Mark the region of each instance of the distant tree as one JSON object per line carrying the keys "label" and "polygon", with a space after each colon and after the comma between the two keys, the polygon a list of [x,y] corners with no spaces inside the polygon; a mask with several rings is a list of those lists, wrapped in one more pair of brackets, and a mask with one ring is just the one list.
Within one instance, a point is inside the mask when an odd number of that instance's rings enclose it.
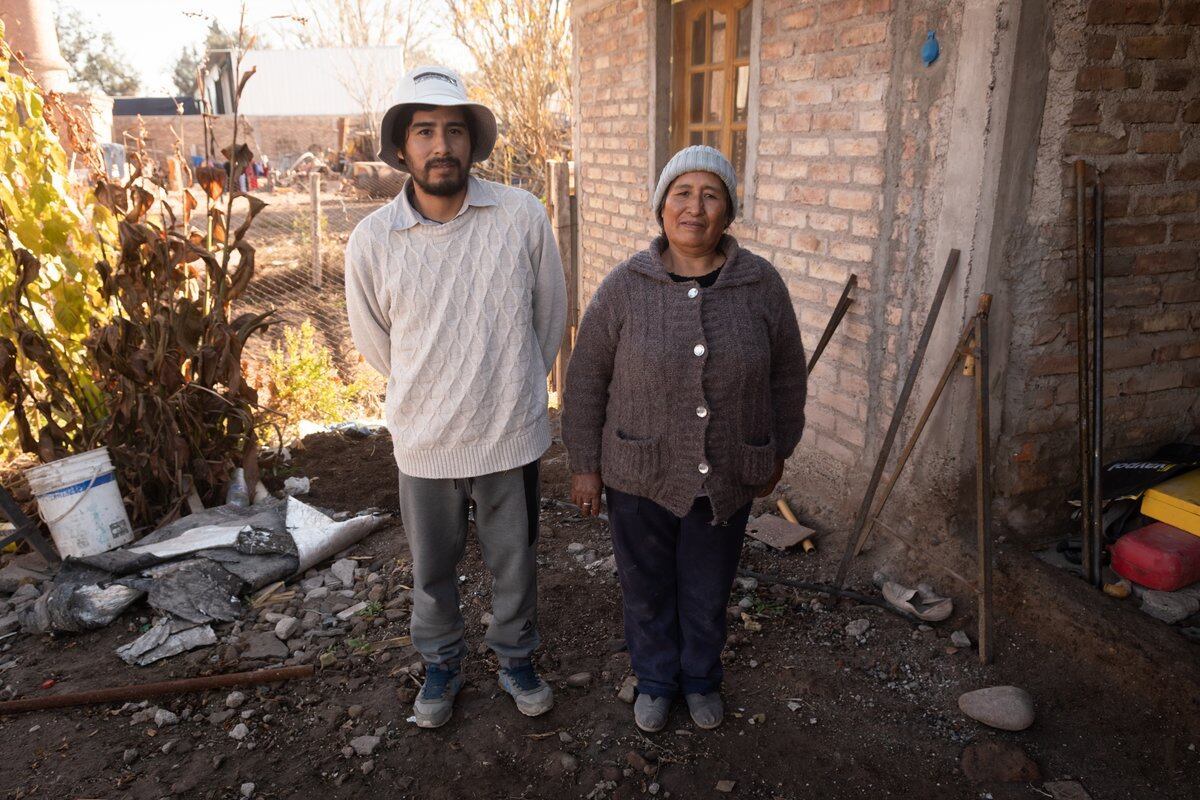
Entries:
{"label": "distant tree", "polygon": [[236,48],[236,34],[225,31],[216,19],[210,22],[203,45],[203,51],[193,46],[185,46],[175,64],[172,73],[172,81],[181,96],[196,96],[196,71],[203,66],[211,52],[218,50],[227,50]]}
{"label": "distant tree", "polygon": [[57,8],[55,19],[60,51],[68,64],[71,79],[80,89],[100,91],[111,96],[125,96],[138,94],[140,83],[125,54],[118,49],[110,33],[97,31],[77,9],[68,6]]}
{"label": "distant tree", "polygon": [[501,124],[501,135],[486,172],[498,180],[517,180],[538,196],[544,191],[546,161],[568,157],[570,146],[569,114],[571,103],[569,72],[572,43],[568,0],[447,0],[450,32],[469,50],[476,64],[471,91],[492,108]]}

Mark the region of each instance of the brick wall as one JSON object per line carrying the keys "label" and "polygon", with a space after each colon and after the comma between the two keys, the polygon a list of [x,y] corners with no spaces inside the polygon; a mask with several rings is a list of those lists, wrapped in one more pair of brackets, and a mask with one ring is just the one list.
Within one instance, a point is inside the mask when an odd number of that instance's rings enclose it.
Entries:
{"label": "brick wall", "polygon": [[1101,170],[1106,184],[1105,434],[1110,457],[1147,455],[1158,445],[1200,432],[1200,277],[1197,254],[1200,242],[1200,1],[1191,0],[1074,0],[1054,7],[1049,82],[1031,215],[1041,262],[1018,280],[1012,368],[1005,405],[1005,447],[1011,459],[1001,474],[1002,492],[1038,508],[1077,482],[1076,431],[1077,409],[1073,160],[1080,157]]}
{"label": "brick wall", "polygon": [[[292,117],[243,117],[239,137],[248,142],[256,153],[264,153],[277,162],[283,156],[298,156],[315,144],[331,150],[337,148],[337,116],[296,116]],[[186,155],[203,154],[203,122],[200,116],[169,117],[140,117],[146,132],[146,146],[150,151],[172,152],[176,139],[176,131],[182,129]],[[124,134],[135,135],[139,129],[139,117],[119,116],[113,119],[113,141],[120,143],[125,141]],[[232,137],[232,117],[218,117],[213,119],[213,131],[219,147],[227,145]]]}

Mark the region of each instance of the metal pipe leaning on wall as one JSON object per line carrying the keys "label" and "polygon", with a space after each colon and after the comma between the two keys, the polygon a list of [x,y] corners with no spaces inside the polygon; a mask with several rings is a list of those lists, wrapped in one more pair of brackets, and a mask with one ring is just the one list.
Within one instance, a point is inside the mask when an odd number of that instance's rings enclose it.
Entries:
{"label": "metal pipe leaning on wall", "polygon": [[1077,324],[1078,434],[1078,446],[1080,481],[1079,529],[1082,559],[1085,564],[1090,563],[1093,538],[1092,529],[1092,505],[1091,500],[1092,484],[1091,453],[1092,399],[1090,374],[1088,272],[1086,256],[1086,219],[1087,209],[1086,176],[1087,164],[1082,160],[1075,160],[1074,167],[1076,198],[1076,279]]}
{"label": "metal pipe leaning on wall", "polygon": [[1085,566],[1085,573],[1089,582],[1098,589],[1102,586],[1101,547],[1104,540],[1102,473],[1103,475],[1103,356],[1104,348],[1103,317],[1104,249],[1103,245],[1104,227],[1104,187],[1098,174],[1093,191],[1093,230],[1094,234],[1093,297],[1092,321],[1093,327],[1093,363],[1091,381],[1093,403],[1091,413],[1092,452],[1091,523],[1090,530],[1091,546]]}

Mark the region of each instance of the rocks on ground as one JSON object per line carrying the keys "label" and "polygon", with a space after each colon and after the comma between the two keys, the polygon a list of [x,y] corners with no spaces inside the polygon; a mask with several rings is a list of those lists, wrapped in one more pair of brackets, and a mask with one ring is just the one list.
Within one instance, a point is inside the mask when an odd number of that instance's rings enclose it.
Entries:
{"label": "rocks on ground", "polygon": [[1003,730],[1014,731],[1024,730],[1031,726],[1035,716],[1033,700],[1029,693],[1019,687],[1011,686],[995,686],[968,692],[959,697],[958,703],[960,710],[969,717],[991,727]]}

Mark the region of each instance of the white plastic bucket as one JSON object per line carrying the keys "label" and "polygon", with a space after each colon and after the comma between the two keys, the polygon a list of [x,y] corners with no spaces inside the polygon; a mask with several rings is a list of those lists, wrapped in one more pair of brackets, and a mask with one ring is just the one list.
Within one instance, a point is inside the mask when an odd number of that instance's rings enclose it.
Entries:
{"label": "white plastic bucket", "polygon": [[43,519],[61,556],[85,556],[99,554],[132,541],[133,531],[115,477],[115,472],[106,447],[101,448],[27,469],[25,473]]}

